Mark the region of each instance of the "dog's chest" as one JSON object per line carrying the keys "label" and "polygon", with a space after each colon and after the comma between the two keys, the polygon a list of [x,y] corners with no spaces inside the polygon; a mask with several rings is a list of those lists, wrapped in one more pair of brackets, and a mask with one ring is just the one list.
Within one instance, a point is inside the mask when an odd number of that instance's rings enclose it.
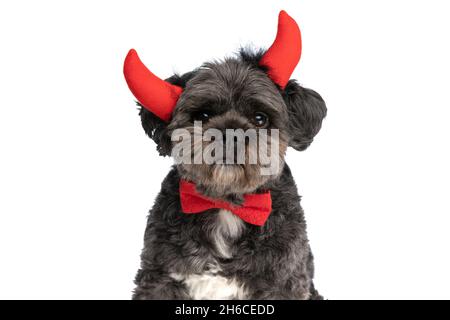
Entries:
{"label": "dog's chest", "polygon": [[[207,270],[200,274],[171,274],[171,277],[184,283],[192,299],[245,299],[247,296],[247,291],[244,285],[235,278],[222,276],[220,266],[215,260],[212,264],[209,260]],[[233,259],[233,250],[232,245],[235,240],[242,235],[243,230],[245,226],[243,221],[232,213],[225,210],[220,210],[217,214],[217,218],[216,225],[210,231],[208,236],[213,244],[217,254],[224,258],[229,259]],[[197,257],[199,260],[203,257]]]}

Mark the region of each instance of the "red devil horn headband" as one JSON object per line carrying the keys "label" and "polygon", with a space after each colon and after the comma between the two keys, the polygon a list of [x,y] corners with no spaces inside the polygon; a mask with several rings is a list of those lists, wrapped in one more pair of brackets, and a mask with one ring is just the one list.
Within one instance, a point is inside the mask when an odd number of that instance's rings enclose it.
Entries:
{"label": "red devil horn headband", "polygon": [[260,65],[267,67],[269,76],[272,80],[274,82],[284,89],[300,59],[302,46],[301,41],[301,35],[300,30],[297,24],[284,10],[279,13],[278,24],[278,29],[276,37],[272,45],[260,60]]}
{"label": "red devil horn headband", "polygon": [[144,107],[160,118],[165,121],[169,121],[178,99],[182,92],[182,88],[171,84],[159,78],[150,71],[146,67],[141,61],[135,50],[131,49],[126,57],[124,65],[124,72],[125,78],[130,89],[133,94]]}
{"label": "red devil horn headband", "polygon": [[[182,88],[171,84],[159,78],[146,68],[139,58],[135,50],[131,49],[125,59],[124,68],[124,75],[130,90],[142,106],[166,122],[170,121],[171,116],[179,97],[182,92]],[[266,67],[269,76],[280,88],[284,89],[300,59],[301,51],[301,36],[299,28],[296,22],[285,11],[281,11],[279,15],[277,35],[272,45],[263,56],[260,61],[260,65]]]}

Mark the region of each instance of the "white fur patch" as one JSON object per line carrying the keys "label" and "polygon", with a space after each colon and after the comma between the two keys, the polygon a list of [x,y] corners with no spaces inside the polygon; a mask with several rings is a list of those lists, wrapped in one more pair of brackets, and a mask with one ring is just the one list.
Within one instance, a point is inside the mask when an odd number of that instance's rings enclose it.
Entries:
{"label": "white fur patch", "polygon": [[185,284],[191,298],[197,300],[217,300],[240,299],[244,299],[247,297],[247,293],[243,285],[238,283],[237,279],[228,279],[222,276],[206,273],[201,275],[194,274],[190,275],[170,274],[172,278],[178,281],[181,281]]}
{"label": "white fur patch", "polygon": [[231,212],[226,210],[220,210],[218,213],[217,224],[212,235],[212,239],[219,254],[226,258],[231,258],[232,256],[229,245],[229,241],[238,238],[241,234],[244,227],[244,222],[237,216]]}

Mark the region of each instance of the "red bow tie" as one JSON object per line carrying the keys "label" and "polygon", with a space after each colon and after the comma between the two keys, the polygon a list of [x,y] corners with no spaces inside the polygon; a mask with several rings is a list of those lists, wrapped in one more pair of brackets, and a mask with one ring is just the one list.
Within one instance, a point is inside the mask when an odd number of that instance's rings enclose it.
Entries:
{"label": "red bow tie", "polygon": [[213,208],[220,209],[224,209],[232,212],[246,222],[252,224],[260,226],[264,225],[270,214],[272,209],[271,195],[269,191],[264,193],[256,194],[248,194],[244,195],[244,203],[240,206],[236,206],[224,201],[215,200],[202,195],[197,192],[194,184],[184,180],[180,180],[180,196],[182,211],[187,214],[199,213]]}

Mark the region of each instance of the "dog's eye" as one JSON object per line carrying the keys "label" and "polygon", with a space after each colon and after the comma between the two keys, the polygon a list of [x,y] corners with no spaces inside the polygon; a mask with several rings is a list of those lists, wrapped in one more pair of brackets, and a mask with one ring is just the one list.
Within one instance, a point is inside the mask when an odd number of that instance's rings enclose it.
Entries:
{"label": "dog's eye", "polygon": [[268,121],[268,116],[265,114],[261,112],[256,112],[253,119],[254,124],[258,127],[263,127],[267,125]]}
{"label": "dog's eye", "polygon": [[195,121],[200,121],[204,122],[208,121],[211,116],[211,113],[208,111],[204,110],[200,110],[200,111],[195,112],[192,117],[192,120]]}

